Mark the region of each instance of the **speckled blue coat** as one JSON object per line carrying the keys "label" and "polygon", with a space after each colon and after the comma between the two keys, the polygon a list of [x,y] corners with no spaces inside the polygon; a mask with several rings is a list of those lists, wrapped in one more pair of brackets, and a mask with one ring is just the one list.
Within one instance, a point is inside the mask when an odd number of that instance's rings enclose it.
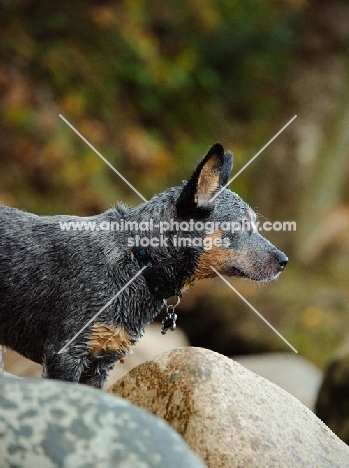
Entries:
{"label": "speckled blue coat", "polygon": [[[267,282],[276,277],[285,267],[288,259],[253,228],[255,216],[250,207],[237,195],[226,188],[212,201],[212,197],[227,183],[232,167],[232,154],[225,152],[220,144],[215,144],[210,150],[187,182],[167,190],[135,208],[129,209],[122,205],[96,216],[85,218],[70,216],[39,216],[4,206],[0,206],[0,343],[43,365],[45,377],[83,383],[98,387],[102,386],[111,367],[129,351],[131,346],[142,336],[145,326],[159,314],[163,299],[174,294],[179,294],[198,280],[214,276],[211,265],[223,274]],[[161,238],[160,222],[170,220],[179,222],[191,220],[216,223],[216,230],[196,229],[182,231],[176,228],[163,233],[167,239],[166,245],[146,248],[153,274],[151,280],[161,285],[160,293],[156,294],[147,277],[141,274],[119,295],[61,352],[63,346],[139,272],[140,266],[131,243],[138,237]],[[61,230],[60,222],[93,222],[98,227],[127,221],[152,222],[156,226],[152,232],[130,230]],[[224,232],[218,225],[223,222],[243,223],[247,219],[251,228]],[[182,235],[196,240],[192,245],[179,246],[175,239]],[[215,242],[211,249],[203,248],[204,238]]]}

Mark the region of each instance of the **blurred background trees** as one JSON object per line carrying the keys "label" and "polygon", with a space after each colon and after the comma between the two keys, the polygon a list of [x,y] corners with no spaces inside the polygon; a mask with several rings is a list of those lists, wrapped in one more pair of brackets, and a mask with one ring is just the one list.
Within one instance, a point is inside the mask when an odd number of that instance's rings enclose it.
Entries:
{"label": "blurred background trees", "polygon": [[[194,162],[213,141],[219,140],[236,151],[241,164],[249,154],[244,149],[247,145],[257,144],[270,134],[265,129],[268,120],[277,114],[282,80],[292,59],[295,46],[295,32],[296,12],[289,6],[278,8],[268,1],[195,0],[145,1],[136,0],[105,2],[84,1],[77,3],[66,1],[56,3],[26,0],[13,2],[1,1],[1,83],[4,93],[1,107],[3,124],[1,136],[6,169],[3,173],[1,193],[15,186],[16,200],[39,212],[66,211],[94,212],[121,197],[139,202],[130,192],[71,130],[57,118],[61,112],[114,164],[148,196],[188,175]],[[16,173],[10,177],[11,165]],[[143,177],[148,172],[153,177]]]}
{"label": "blurred background trees", "polygon": [[[349,306],[348,279],[349,245],[348,122],[349,118],[348,67],[349,7],[346,1],[308,0],[143,0],[84,1],[0,0],[0,75],[1,101],[0,202],[40,214],[65,213],[87,215],[103,211],[120,199],[134,206],[139,199],[58,116],[62,114],[147,198],[189,176],[198,160],[212,143],[218,141],[234,152],[236,172],[296,113],[299,118],[233,183],[232,188],[269,220],[297,220],[297,232],[272,232],[266,236],[290,256],[290,264],[278,283],[262,289],[252,283],[237,282],[236,287],[305,355],[322,366],[349,330]],[[223,284],[215,280],[209,293],[205,283],[194,288],[183,302],[183,323],[193,343],[212,348],[227,354],[286,348]]]}

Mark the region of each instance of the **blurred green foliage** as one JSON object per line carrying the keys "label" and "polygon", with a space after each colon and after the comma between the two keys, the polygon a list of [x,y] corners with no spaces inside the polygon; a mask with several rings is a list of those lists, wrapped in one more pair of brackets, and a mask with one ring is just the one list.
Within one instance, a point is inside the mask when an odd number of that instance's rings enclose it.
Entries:
{"label": "blurred green foliage", "polygon": [[[263,136],[269,120],[277,113],[282,80],[286,75],[294,56],[300,1],[275,2],[268,0],[170,0],[68,1],[52,2],[29,0],[1,0],[0,83],[2,91],[1,111],[0,201],[40,213],[69,212],[79,214],[95,213],[121,198],[138,204],[139,200],[124,184],[57,115],[62,114],[114,165],[147,197],[189,175],[196,161],[212,143],[218,140],[234,152],[237,160],[242,159],[249,146]],[[240,191],[246,192],[249,188],[242,186]]]}
{"label": "blurred green foliage", "polygon": [[[220,141],[233,152],[237,170],[281,128],[274,126],[276,116],[280,116],[288,98],[285,83],[293,64],[297,61],[298,43],[307,5],[307,0],[91,0],[50,2],[42,0],[0,0],[0,116],[0,202],[40,214],[66,213],[87,215],[103,211],[120,199],[136,205],[141,201],[93,151],[59,117],[60,113],[79,131],[147,198],[189,176],[197,161],[214,142]],[[322,366],[348,327],[347,307],[318,304],[314,298],[332,274],[318,280],[290,271],[295,262],[292,258],[283,281],[270,289],[271,300],[262,295],[261,311],[274,310],[271,320],[301,352]],[[249,201],[253,184],[260,191],[261,162],[259,158],[245,177],[238,177],[232,188]],[[229,300],[221,294],[229,314],[228,325],[238,329],[236,322],[242,323],[238,307],[235,322]],[[217,315],[225,308],[215,301]],[[248,325],[256,336],[260,332]],[[315,292],[308,300],[312,287]]]}

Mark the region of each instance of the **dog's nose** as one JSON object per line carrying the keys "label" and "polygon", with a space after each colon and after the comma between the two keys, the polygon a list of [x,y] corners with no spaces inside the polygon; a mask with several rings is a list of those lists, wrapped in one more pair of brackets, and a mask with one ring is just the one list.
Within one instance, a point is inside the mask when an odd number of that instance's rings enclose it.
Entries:
{"label": "dog's nose", "polygon": [[284,253],[280,252],[278,252],[277,257],[278,262],[280,266],[280,270],[283,271],[285,268],[288,262],[288,258]]}

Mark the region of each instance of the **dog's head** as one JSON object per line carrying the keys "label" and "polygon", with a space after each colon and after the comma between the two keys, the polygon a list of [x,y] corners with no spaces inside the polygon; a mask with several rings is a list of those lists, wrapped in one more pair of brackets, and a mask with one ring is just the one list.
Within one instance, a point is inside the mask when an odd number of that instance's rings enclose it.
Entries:
{"label": "dog's head", "polygon": [[222,274],[259,281],[268,281],[276,278],[284,269],[288,261],[287,257],[260,234],[257,227],[255,212],[237,195],[226,187],[233,164],[233,158],[231,152],[224,152],[222,145],[216,143],[197,167],[192,176],[184,185],[176,202],[176,214],[179,220],[192,226],[197,234],[201,228],[202,248],[199,255],[194,274],[187,283],[187,287],[200,279],[216,276],[211,266]]}

